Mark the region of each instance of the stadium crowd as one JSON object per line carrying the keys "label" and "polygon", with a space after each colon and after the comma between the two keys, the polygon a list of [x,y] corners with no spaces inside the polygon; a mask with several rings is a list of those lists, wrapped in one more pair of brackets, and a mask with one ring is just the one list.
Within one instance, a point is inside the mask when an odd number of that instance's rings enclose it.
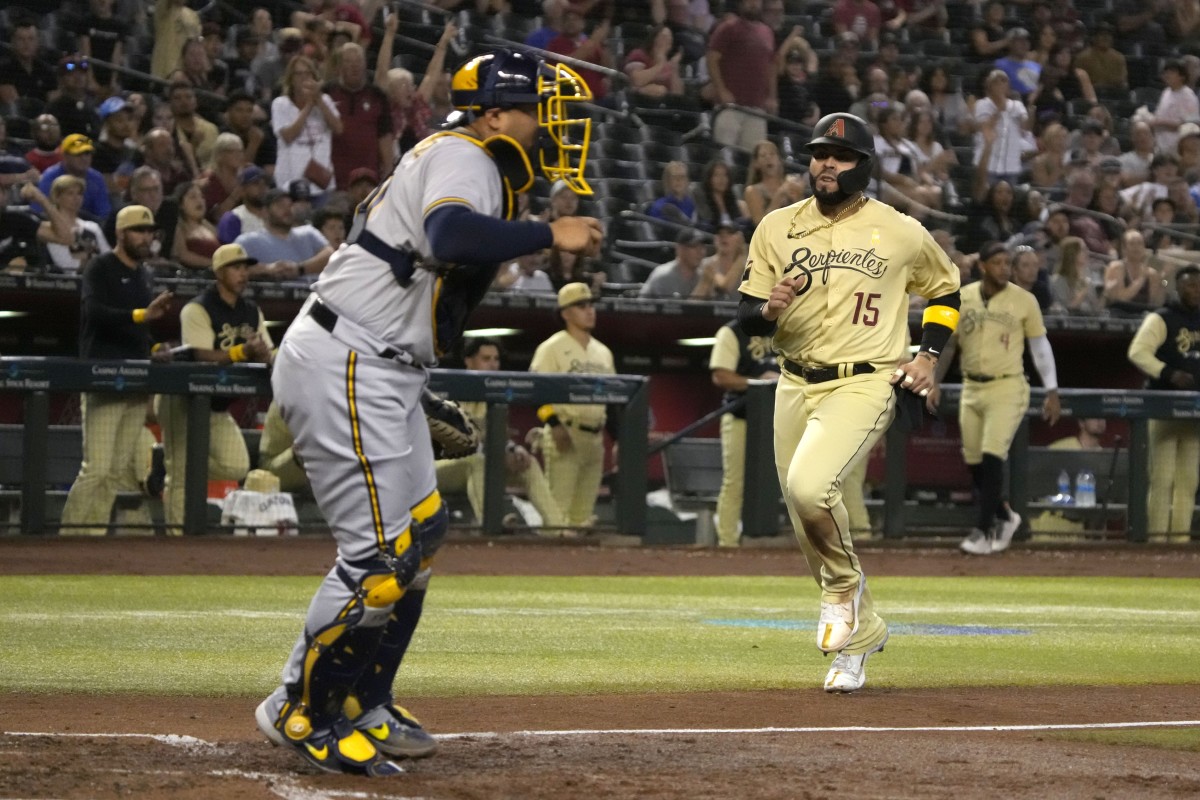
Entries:
{"label": "stadium crowd", "polygon": [[[1049,314],[1140,314],[1161,304],[1176,268],[1195,259],[1200,221],[1200,0],[876,0],[652,0],[648,4],[593,0],[432,0],[427,4],[373,0],[267,2],[253,9],[187,0],[74,0],[50,9],[31,0],[12,0],[0,13],[0,259],[6,270],[73,274],[113,244],[116,213],[129,203],[148,206],[161,227],[151,262],[162,277],[205,274],[219,245],[238,241],[257,262],[252,280],[313,281],[347,233],[352,212],[402,155],[448,118],[450,71],[488,42],[520,42],[581,64],[596,97],[589,175],[595,194],[581,199],[540,179],[522,213],[549,219],[580,206],[609,225],[605,254],[593,262],[549,252],[503,268],[494,291],[552,291],[582,279],[603,293],[722,300],[736,298],[736,267],[754,226],[766,213],[810,194],[799,148],[819,115],[850,110],[874,125],[878,168],[869,192],[924,221],[960,267],[965,282],[978,278],[978,252],[986,241],[1003,241],[1019,260],[1017,282],[1032,290]],[[673,277],[647,282],[654,268]]]}

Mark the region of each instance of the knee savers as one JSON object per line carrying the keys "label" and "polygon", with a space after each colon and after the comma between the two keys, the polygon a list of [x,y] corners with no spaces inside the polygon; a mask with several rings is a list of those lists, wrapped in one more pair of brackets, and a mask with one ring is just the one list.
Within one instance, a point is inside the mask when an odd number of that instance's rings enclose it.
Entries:
{"label": "knee savers", "polygon": [[422,570],[427,570],[433,556],[443,543],[448,527],[448,513],[439,494],[436,490],[412,509],[412,523],[396,540],[392,547],[391,560],[391,573],[368,575],[362,582],[365,605],[372,609],[391,606],[400,599]]}

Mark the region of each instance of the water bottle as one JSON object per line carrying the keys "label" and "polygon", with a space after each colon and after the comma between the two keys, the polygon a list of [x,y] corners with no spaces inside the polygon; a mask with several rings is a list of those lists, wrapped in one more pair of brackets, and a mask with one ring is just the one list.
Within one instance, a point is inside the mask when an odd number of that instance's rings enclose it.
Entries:
{"label": "water bottle", "polygon": [[1096,504],[1096,491],[1094,474],[1085,468],[1079,471],[1076,477],[1076,483],[1075,504],[1080,507],[1094,507]]}
{"label": "water bottle", "polygon": [[1071,480],[1067,471],[1063,468],[1058,477],[1058,494],[1053,498],[1053,502],[1059,505],[1068,505],[1072,504],[1071,486]]}

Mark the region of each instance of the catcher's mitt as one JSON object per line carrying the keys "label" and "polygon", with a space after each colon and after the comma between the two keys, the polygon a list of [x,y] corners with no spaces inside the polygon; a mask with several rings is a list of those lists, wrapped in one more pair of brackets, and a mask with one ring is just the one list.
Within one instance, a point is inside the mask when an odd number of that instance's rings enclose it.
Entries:
{"label": "catcher's mitt", "polygon": [[468,414],[455,402],[443,399],[426,389],[422,395],[422,404],[430,432],[435,459],[453,459],[465,457],[476,452],[482,440],[482,432]]}

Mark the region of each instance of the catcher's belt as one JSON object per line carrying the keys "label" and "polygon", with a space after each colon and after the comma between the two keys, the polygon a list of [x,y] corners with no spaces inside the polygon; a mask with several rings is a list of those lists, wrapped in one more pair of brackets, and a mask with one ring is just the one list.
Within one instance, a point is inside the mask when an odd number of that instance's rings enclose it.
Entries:
{"label": "catcher's belt", "polygon": [[789,359],[784,358],[783,363],[784,368],[789,372],[802,378],[808,383],[820,383],[851,376],[876,372],[875,368],[870,362],[850,363],[826,366],[807,366]]}
{"label": "catcher's belt", "polygon": [[[339,323],[348,324],[348,321],[343,322],[337,313],[333,311],[319,300],[315,298],[309,308],[309,314],[318,324],[332,334]],[[408,353],[389,347],[371,353],[385,359],[394,360],[406,365],[411,365],[413,361],[412,356]]]}

